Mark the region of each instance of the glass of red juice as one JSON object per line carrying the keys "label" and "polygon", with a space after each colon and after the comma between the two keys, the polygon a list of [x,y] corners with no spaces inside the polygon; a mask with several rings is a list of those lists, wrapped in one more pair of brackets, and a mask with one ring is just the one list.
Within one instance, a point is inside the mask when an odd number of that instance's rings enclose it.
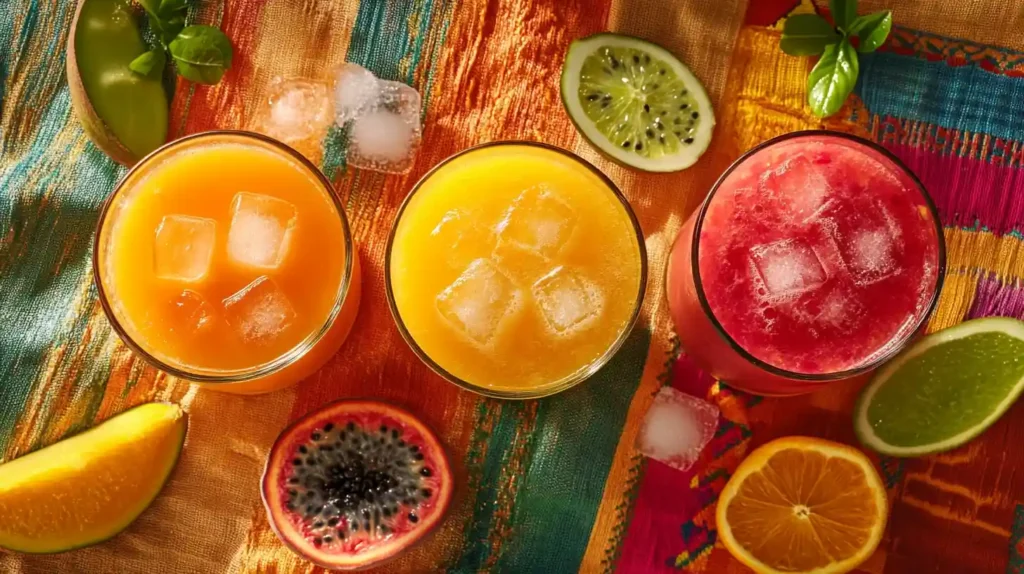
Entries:
{"label": "glass of red juice", "polygon": [[735,161],[718,180],[704,202],[683,227],[670,254],[666,278],[667,298],[677,333],[687,354],[711,374],[735,387],[761,395],[792,395],[814,391],[825,383],[865,374],[898,353],[920,329],[936,305],[945,270],[945,244],[936,208],[920,181],[894,155],[872,142],[846,134],[824,131],[806,131],[787,134],[760,144]]}

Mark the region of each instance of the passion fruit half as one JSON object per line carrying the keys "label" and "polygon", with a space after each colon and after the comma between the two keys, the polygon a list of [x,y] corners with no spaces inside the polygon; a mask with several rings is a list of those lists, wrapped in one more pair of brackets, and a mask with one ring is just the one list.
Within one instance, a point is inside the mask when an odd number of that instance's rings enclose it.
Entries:
{"label": "passion fruit half", "polygon": [[337,570],[353,570],[371,567],[392,558],[424,537],[439,523],[449,504],[452,490],[452,475],[443,448],[434,434],[410,413],[390,405],[371,401],[338,401],[304,416],[281,433],[271,450],[262,479],[262,498],[272,527],[280,539],[296,553],[321,567]]}

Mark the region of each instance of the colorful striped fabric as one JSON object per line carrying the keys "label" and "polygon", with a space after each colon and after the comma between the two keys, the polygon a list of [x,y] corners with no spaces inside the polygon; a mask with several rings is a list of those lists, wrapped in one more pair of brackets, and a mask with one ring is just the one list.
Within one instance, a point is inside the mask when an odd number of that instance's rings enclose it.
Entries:
{"label": "colorful striped fabric", "polygon": [[[239,58],[222,83],[213,87],[180,85],[172,105],[172,136],[210,129],[248,127],[274,76],[324,77],[342,60],[362,64],[382,77],[411,83],[424,94],[424,142],[411,174],[388,176],[346,168],[341,132],[326,137],[320,162],[346,206],[364,268],[364,300],[351,338],[325,369],[293,389],[253,398],[192,389],[135,359],[112,332],[97,302],[90,271],[91,239],[99,206],[124,171],[89,143],[71,112],[63,52],[75,5],[65,0],[14,0],[0,5],[0,320],[0,461],[29,452],[141,402],[157,399],[179,402],[191,413],[187,448],[168,488],[130,529],[102,545],[54,556],[0,556],[2,572],[306,572],[316,570],[283,547],[268,528],[256,486],[268,448],[287,421],[338,397],[379,397],[411,409],[439,432],[454,462],[458,491],[443,527],[433,536],[380,572],[745,572],[716,542],[714,504],[731,471],[750,448],[777,436],[802,433],[853,443],[849,411],[857,389],[847,384],[796,399],[756,399],[722,387],[679,354],[659,282],[674,234],[722,170],[744,150],[769,137],[798,129],[827,128],[857,133],[879,142],[906,161],[932,192],[946,226],[950,273],[931,329],[986,314],[1024,317],[1024,254],[1020,253],[1024,198],[1024,54],[1024,7],[1004,0],[917,1],[894,12],[898,28],[880,53],[863,56],[857,93],[836,117],[821,121],[804,105],[808,61],[780,54],[776,21],[790,10],[814,10],[809,0],[714,1],[608,0],[349,0],[201,0],[191,11],[198,21],[219,24],[233,40]],[[642,321],[616,359],[586,384],[546,400],[523,402],[488,400],[445,383],[416,360],[393,325],[383,294],[384,241],[398,205],[419,176],[446,156],[473,144],[500,139],[540,140],[574,150],[610,176],[630,199],[645,231],[653,274]],[[879,460],[894,506],[885,543],[860,572],[1024,573],[1024,413],[1019,405],[979,439],[948,454],[911,460]],[[637,35],[661,43],[690,63],[716,103],[718,126],[712,148],[696,167],[678,174],[641,174],[606,161],[578,136],[561,107],[557,82],[563,55],[571,40],[606,29]],[[634,447],[640,420],[658,388],[666,383],[709,398],[722,408],[721,428],[696,470],[685,474],[639,457]],[[862,12],[900,3],[862,0]]]}

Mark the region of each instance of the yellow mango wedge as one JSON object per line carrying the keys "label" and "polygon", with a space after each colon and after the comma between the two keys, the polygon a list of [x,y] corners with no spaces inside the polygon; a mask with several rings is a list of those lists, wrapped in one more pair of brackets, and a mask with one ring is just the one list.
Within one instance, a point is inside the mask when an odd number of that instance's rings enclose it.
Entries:
{"label": "yellow mango wedge", "polygon": [[109,539],[126,528],[147,508],[163,487],[178,459],[186,435],[187,417],[179,406],[165,403],[147,403],[113,417],[91,429],[19,458],[0,465],[0,547],[13,551],[27,553],[55,553],[90,545]]}

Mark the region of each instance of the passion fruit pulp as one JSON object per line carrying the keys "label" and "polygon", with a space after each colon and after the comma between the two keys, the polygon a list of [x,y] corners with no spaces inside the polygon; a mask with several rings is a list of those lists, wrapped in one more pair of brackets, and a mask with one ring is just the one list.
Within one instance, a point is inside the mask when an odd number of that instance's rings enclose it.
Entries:
{"label": "passion fruit pulp", "polygon": [[370,401],[338,401],[304,416],[281,433],[271,450],[262,480],[262,498],[272,527],[280,539],[300,556],[324,568],[340,570],[362,569],[389,560],[418,541],[438,524],[451,500],[452,476],[443,448],[433,432],[411,414],[388,404]]}

